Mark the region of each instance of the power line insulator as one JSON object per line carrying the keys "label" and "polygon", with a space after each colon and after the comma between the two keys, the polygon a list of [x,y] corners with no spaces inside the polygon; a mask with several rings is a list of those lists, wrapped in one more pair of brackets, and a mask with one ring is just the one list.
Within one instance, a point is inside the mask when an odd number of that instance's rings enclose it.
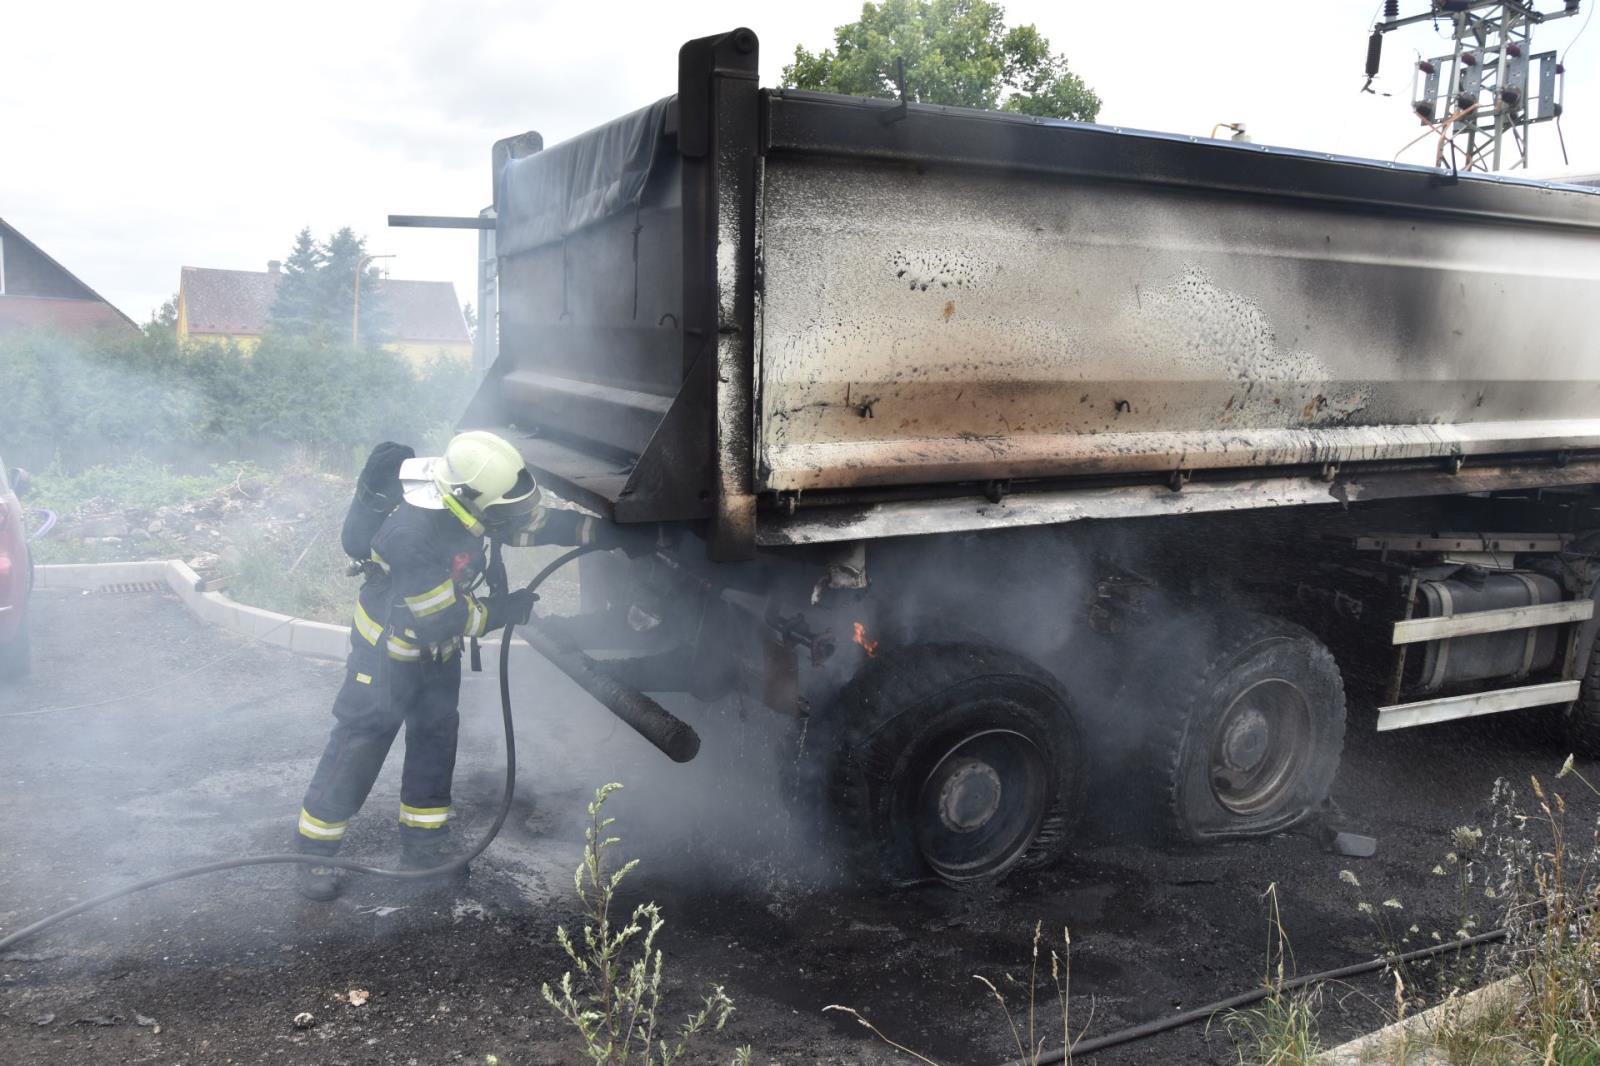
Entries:
{"label": "power line insulator", "polygon": [[1370,35],[1367,51],[1365,73],[1368,79],[1376,77],[1379,71],[1383,44],[1383,33],[1375,28]]}
{"label": "power line insulator", "polygon": [[1399,0],[1385,0],[1384,9],[1384,17],[1389,20],[1393,20],[1399,18]]}

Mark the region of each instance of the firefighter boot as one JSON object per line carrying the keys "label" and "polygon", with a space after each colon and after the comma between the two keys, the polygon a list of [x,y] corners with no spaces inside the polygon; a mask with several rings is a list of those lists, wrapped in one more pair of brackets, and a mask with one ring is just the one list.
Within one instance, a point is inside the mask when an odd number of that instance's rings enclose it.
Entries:
{"label": "firefighter boot", "polygon": [[[314,902],[329,902],[339,895],[341,887],[337,867],[312,863],[297,863],[295,871],[296,889],[301,896]],[[331,857],[338,849],[339,841],[310,840],[301,832],[296,832],[291,839],[290,849],[308,857],[321,858]]]}
{"label": "firefighter boot", "polygon": [[[402,852],[401,869],[411,871],[431,869],[446,865],[458,856],[449,846],[449,833],[442,830],[410,831],[401,832]],[[457,869],[433,877],[414,880],[413,884],[431,886],[445,883],[466,881],[469,876],[469,867],[464,864]]]}
{"label": "firefighter boot", "polygon": [[297,889],[304,898],[318,902],[328,902],[338,897],[341,887],[339,881],[337,868],[332,866],[303,863],[297,865]]}

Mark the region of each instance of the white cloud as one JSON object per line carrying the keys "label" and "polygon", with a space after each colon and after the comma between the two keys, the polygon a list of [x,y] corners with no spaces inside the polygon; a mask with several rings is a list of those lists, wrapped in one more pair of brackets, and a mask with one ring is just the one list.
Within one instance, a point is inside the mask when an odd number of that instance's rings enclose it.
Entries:
{"label": "white cloud", "polygon": [[[687,39],[747,24],[762,37],[762,84],[775,84],[796,43],[825,47],[835,25],[859,16],[859,0],[816,0],[810,3],[536,3],[495,0],[472,3],[287,2],[254,5],[183,2],[146,5],[96,2],[19,5],[6,13],[6,74],[0,89],[0,213],[134,317],[143,317],[176,288],[181,264],[254,268],[283,255],[302,224],[321,234],[348,223],[367,235],[397,276],[454,279],[462,299],[473,299],[475,243],[471,233],[388,230],[388,212],[472,213],[488,199],[488,148],[496,138],[534,127],[551,143],[675,91],[677,48]],[[1414,51],[1436,54],[1442,42],[1425,24],[1388,40],[1380,96],[1359,95],[1366,34],[1377,10],[1373,0],[1236,0],[1218,5],[1169,0],[1107,4],[1093,0],[1012,0],[1009,20],[1036,23],[1105,100],[1102,122],[1205,135],[1217,121],[1244,121],[1256,141],[1387,159],[1419,131],[1407,110]],[[1600,167],[1597,64],[1600,28],[1584,41],[1568,76],[1566,136],[1575,161]],[[1535,38],[1541,47],[1564,47],[1582,19],[1551,23]],[[1536,168],[1560,164],[1549,128],[1536,132]]]}

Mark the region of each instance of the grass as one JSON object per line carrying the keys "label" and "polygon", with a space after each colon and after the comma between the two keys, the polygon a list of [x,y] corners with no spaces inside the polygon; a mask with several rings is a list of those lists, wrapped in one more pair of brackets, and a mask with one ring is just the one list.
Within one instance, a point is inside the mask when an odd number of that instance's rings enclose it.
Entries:
{"label": "grass", "polygon": [[[1487,902],[1501,911],[1496,924],[1509,933],[1504,943],[1479,955],[1464,951],[1435,970],[1394,968],[1396,1017],[1403,1021],[1412,1009],[1425,1005],[1416,988],[1424,981],[1446,997],[1438,1009],[1405,1028],[1395,1043],[1383,1049],[1384,1061],[1405,1062],[1413,1053],[1462,1066],[1600,1066],[1600,870],[1600,822],[1577,828],[1562,794],[1534,776],[1529,782],[1532,807],[1525,808],[1508,782],[1497,781],[1492,801],[1494,823],[1485,831],[1463,825],[1450,832],[1451,849],[1432,873],[1455,879],[1459,899],[1456,930],[1430,933],[1432,941],[1462,939],[1479,932],[1475,909]],[[1362,903],[1389,955],[1420,932],[1414,923],[1403,935],[1368,903]],[[1572,777],[1579,786],[1600,795],[1568,758],[1555,778]],[[1467,989],[1486,980],[1490,983],[1469,997]],[[1340,877],[1359,888],[1359,882],[1346,870]]]}
{"label": "grass", "polygon": [[309,620],[340,623],[348,622],[360,581],[346,574],[349,561],[340,547],[337,524],[323,523],[309,529],[302,526],[297,537],[251,534],[236,544],[236,556],[224,592],[239,602]]}
{"label": "grass", "polygon": [[[343,479],[334,479],[304,455],[290,460],[282,469],[270,472],[249,463],[216,463],[200,473],[181,473],[139,455],[123,463],[68,472],[59,463],[34,476],[26,502],[28,510],[51,509],[64,519],[55,532],[31,545],[38,564],[102,562],[136,559],[191,558],[203,550],[221,555],[213,575],[227,578],[226,593],[243,603],[318,621],[345,623],[359,582],[349,577],[338,537],[348,488]],[[292,521],[259,521],[225,517],[206,520],[208,527],[226,531],[214,541],[166,529],[149,534],[140,524],[143,518],[166,509],[218,499],[260,499],[263,490],[297,517]],[[73,536],[73,516],[113,513],[128,517],[133,529],[115,542]]]}
{"label": "grass", "polygon": [[[608,855],[620,840],[609,834],[616,819],[604,816],[604,803],[622,785],[614,783],[598,788],[589,806],[583,858],[574,875],[575,891],[585,918],[580,941],[558,926],[557,939],[575,969],[564,974],[553,990],[548,983],[541,987],[542,998],[579,1034],[586,1059],[597,1066],[668,1066],[681,1060],[702,1033],[723,1031],[735,1007],[719,984],[705,994],[699,1007],[674,1029],[665,1029],[660,1018],[663,978],[663,955],[655,943],[665,923],[659,907],[651,901],[637,905],[625,923],[612,916],[619,884],[636,868],[637,859],[612,869]],[[734,1053],[733,1066],[749,1066],[752,1050],[745,1046]]]}
{"label": "grass", "polygon": [[1320,1001],[1320,989],[1290,989],[1285,986],[1294,962],[1288,938],[1282,923],[1276,883],[1272,883],[1262,897],[1268,903],[1268,920],[1265,983],[1271,994],[1257,1008],[1228,1012],[1221,1020],[1221,1025],[1233,1042],[1240,1066],[1300,1066],[1312,1063],[1321,1050],[1318,1040],[1316,1022]]}
{"label": "grass", "polygon": [[[226,578],[224,591],[239,602],[316,621],[346,623],[360,581],[348,577],[339,535],[349,495],[350,474],[331,474],[321,461],[301,452],[273,471],[246,462],[217,463],[199,473],[181,473],[137,454],[125,462],[69,472],[58,462],[35,476],[25,506],[30,511],[55,510],[63,520],[54,532],[30,546],[38,564],[111,562],[138,559],[189,559],[204,551],[222,556],[208,575]],[[241,482],[254,499],[265,489],[280,521],[207,520],[209,526],[224,528],[225,536],[212,540],[166,529],[148,533],[142,523],[161,509],[238,496]],[[118,514],[128,517],[133,528],[110,544],[98,537],[74,537],[74,516]],[[524,582],[565,548],[511,550],[506,554],[513,586]],[[570,568],[543,590],[547,613],[577,613],[576,568]],[[285,511],[296,516],[293,522],[282,521]]]}
{"label": "grass", "polygon": [[120,543],[105,543],[99,539],[82,539],[72,536],[72,516],[130,512],[135,514],[198,502],[213,497],[246,479],[261,481],[268,476],[251,464],[234,462],[214,464],[201,473],[177,473],[169,466],[135,454],[123,463],[92,466],[73,472],[56,463],[33,476],[24,505],[26,511],[53,510],[62,520],[53,533],[29,545],[36,564],[99,562],[182,557],[192,549],[169,531],[120,538]]}
{"label": "grass", "polygon": [[91,506],[100,510],[151,510],[203,500],[244,478],[261,476],[262,471],[248,463],[233,462],[213,464],[203,473],[177,473],[170,466],[136,455],[122,463],[91,466],[71,473],[58,463],[34,474],[25,505],[30,509],[45,508],[67,516]]}
{"label": "grass", "polygon": [[289,615],[334,623],[348,623],[360,580],[347,574],[350,561],[339,543],[339,529],[344,521],[344,500],[323,504],[292,528],[247,531],[235,541],[233,553],[222,564],[227,577],[226,593],[239,602]]}
{"label": "grass", "polygon": [[[1535,777],[1529,779],[1532,809],[1524,809],[1507,785],[1497,785],[1496,821],[1506,831],[1496,841],[1495,858],[1501,870],[1495,895],[1504,901],[1508,940],[1497,961],[1497,971],[1509,977],[1514,991],[1503,1003],[1481,1012],[1446,1011],[1431,1038],[1457,1062],[1498,1066],[1502,1064],[1539,1063],[1548,1066],[1600,1066],[1600,880],[1600,824],[1575,829],[1564,796]],[[1570,755],[1556,778],[1572,777],[1576,783],[1599,796],[1600,791],[1575,769]]]}

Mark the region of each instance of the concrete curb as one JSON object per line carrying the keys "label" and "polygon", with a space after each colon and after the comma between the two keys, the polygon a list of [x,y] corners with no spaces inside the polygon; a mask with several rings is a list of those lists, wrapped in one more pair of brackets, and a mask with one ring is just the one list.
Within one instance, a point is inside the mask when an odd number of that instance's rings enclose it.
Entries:
{"label": "concrete curb", "polygon": [[[249,639],[315,658],[343,661],[349,652],[350,626],[312,621],[238,603],[219,591],[198,592],[199,577],[187,564],[177,559],[123,562],[39,565],[34,572],[36,588],[72,588],[92,591],[106,586],[124,584],[161,583],[171,589],[198,620]],[[484,650],[498,652],[499,638],[479,641]],[[514,639],[514,649],[526,648],[526,641]]]}
{"label": "concrete curb", "polygon": [[185,563],[178,560],[158,560],[150,561],[43,565],[36,568],[36,586],[94,589],[109,585],[153,582],[166,584],[197,619],[241,636],[297,653],[325,659],[344,660],[349,648],[349,627],[302,619],[238,603],[220,592],[198,592],[199,576]]}
{"label": "concrete curb", "polygon": [[1517,994],[1519,979],[1512,977],[1496,981],[1441,1004],[1322,1053],[1315,1060],[1318,1066],[1367,1066],[1397,1062],[1395,1055],[1404,1049],[1404,1062],[1448,1066],[1448,1062],[1431,1045],[1431,1034],[1448,1018],[1468,1022],[1500,1006]]}

